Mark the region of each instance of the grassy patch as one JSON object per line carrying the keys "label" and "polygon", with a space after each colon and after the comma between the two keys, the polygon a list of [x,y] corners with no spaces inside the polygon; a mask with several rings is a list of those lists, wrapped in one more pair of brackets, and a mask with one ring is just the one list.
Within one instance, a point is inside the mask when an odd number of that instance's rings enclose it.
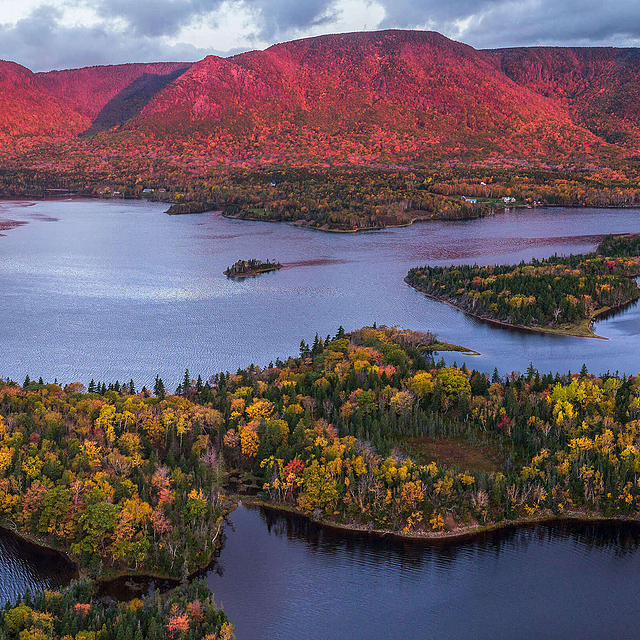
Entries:
{"label": "grassy patch", "polygon": [[440,467],[446,467],[455,466],[462,470],[473,472],[494,472],[499,471],[503,468],[504,462],[496,446],[492,444],[481,444],[471,443],[464,438],[433,438],[425,436],[423,437],[405,437],[400,440],[402,449],[411,459],[420,464],[427,464],[434,462]]}
{"label": "grassy patch", "polygon": [[432,351],[445,352],[443,351],[458,352],[468,355],[480,355],[480,353],[476,351],[463,346],[450,343],[442,342],[438,341],[429,345],[429,350]]}

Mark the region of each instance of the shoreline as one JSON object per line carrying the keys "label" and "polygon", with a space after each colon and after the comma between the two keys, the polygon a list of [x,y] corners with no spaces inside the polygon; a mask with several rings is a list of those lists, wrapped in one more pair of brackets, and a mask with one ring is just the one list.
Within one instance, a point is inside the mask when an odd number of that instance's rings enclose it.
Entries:
{"label": "shoreline", "polygon": [[0,533],[13,537],[21,542],[21,543],[35,547],[41,551],[49,554],[56,555],[63,559],[75,573],[77,577],[83,577],[83,573],[78,563],[73,558],[71,554],[50,544],[49,544],[38,538],[29,534],[20,531],[9,526],[3,521],[0,525]]}
{"label": "shoreline", "polygon": [[547,510],[536,515],[498,522],[465,526],[449,531],[417,532],[405,532],[388,529],[378,529],[354,523],[349,524],[333,522],[325,519],[315,519],[294,507],[266,502],[260,499],[249,496],[232,496],[240,503],[250,508],[261,508],[302,518],[309,522],[330,530],[357,535],[365,535],[382,539],[387,538],[403,541],[419,541],[431,543],[458,541],[474,538],[483,534],[510,528],[524,528],[537,525],[558,522],[601,523],[621,524],[626,523],[637,524],[640,528],[640,519],[625,517],[606,516],[575,511],[568,511],[557,515]]}
{"label": "shoreline", "polygon": [[451,343],[438,341],[437,342],[424,348],[429,352],[434,353],[446,352],[459,353],[471,356],[478,356],[482,355],[480,352],[463,346]]}
{"label": "shoreline", "polygon": [[[71,553],[32,535],[13,528],[2,522],[0,526],[0,532],[14,537],[22,543],[33,546],[44,552],[57,555],[67,563],[75,575],[73,579],[87,578],[97,587],[101,588],[108,584],[123,580],[155,580],[164,581],[177,585],[182,581],[183,577],[172,576],[161,572],[141,569],[117,569],[105,572],[103,576],[93,576],[77,562]],[[230,500],[228,504],[221,514],[222,520],[217,533],[212,543],[212,551],[209,558],[191,569],[186,576],[186,580],[191,580],[210,567],[215,560],[220,549],[217,545],[217,538],[223,530],[226,519],[238,506],[237,501]]]}
{"label": "shoreline", "polygon": [[[221,212],[222,217],[232,220],[252,222],[279,223],[287,224],[291,226],[301,228],[327,233],[346,234],[350,234],[370,232],[380,232],[388,229],[403,228],[411,226],[418,223],[435,222],[452,222],[478,219],[498,214],[500,210],[493,210],[493,211],[477,215],[464,218],[454,217],[449,217],[417,216],[406,222],[397,224],[388,225],[377,227],[360,227],[353,229],[339,229],[322,226],[318,227],[305,224],[303,220],[296,220],[292,221],[286,220],[261,219],[253,217],[242,217],[236,214],[228,214]],[[511,208],[505,207],[502,214]]]}
{"label": "shoreline", "polygon": [[640,288],[636,297],[625,301],[613,307],[605,307],[594,312],[588,320],[586,327],[587,333],[575,333],[568,330],[536,327],[509,323],[495,319],[478,315],[473,313],[450,301],[427,292],[412,284],[406,275],[404,282],[416,291],[429,298],[441,303],[444,303],[457,310],[474,319],[484,323],[502,328],[546,335],[605,340],[610,340],[607,337],[596,334],[592,328],[593,324],[600,316],[620,311],[634,303],[640,299]]}

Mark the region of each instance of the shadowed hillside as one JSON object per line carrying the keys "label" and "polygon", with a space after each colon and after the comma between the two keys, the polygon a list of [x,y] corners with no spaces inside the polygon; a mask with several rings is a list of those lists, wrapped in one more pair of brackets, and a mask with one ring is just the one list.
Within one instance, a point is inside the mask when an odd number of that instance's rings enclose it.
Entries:
{"label": "shadowed hillside", "polygon": [[552,99],[568,110],[574,121],[610,143],[627,145],[637,149],[640,142],[640,49],[532,47],[499,50],[487,52],[498,64],[502,72],[520,85]]}
{"label": "shadowed hillside", "polygon": [[144,73],[121,91],[105,104],[92,123],[90,128],[81,134],[84,137],[94,135],[98,133],[123,124],[130,119],[138,115],[156,94],[163,89],[170,83],[185,72],[185,68],[178,68],[172,72],[165,74]]}

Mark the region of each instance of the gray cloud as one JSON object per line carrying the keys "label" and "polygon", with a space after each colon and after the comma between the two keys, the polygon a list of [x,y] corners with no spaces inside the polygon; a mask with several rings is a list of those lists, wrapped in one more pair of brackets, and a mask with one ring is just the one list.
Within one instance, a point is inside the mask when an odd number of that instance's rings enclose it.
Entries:
{"label": "gray cloud", "polygon": [[604,3],[600,0],[454,0],[445,3],[435,0],[381,0],[386,10],[386,16],[380,27],[385,28],[397,27],[405,28],[417,25],[427,25],[450,36],[459,38],[475,47],[492,47],[545,44],[566,45],[597,45],[624,46],[640,43],[640,9],[636,0],[620,0],[610,3]]}
{"label": "gray cloud", "polygon": [[[100,0],[100,11],[102,15],[124,19],[137,34],[148,36],[176,36],[181,28],[199,19],[215,20],[215,14],[225,4],[225,0]],[[330,23],[335,15],[331,10],[337,0],[231,0],[229,4],[248,10],[253,17],[257,27],[256,33],[246,35],[256,38],[271,38],[289,33],[293,30],[307,29],[316,26]]]}
{"label": "gray cloud", "polygon": [[[53,6],[41,5],[27,17],[13,24],[0,25],[0,58],[14,60],[35,70],[135,61],[180,60],[197,60],[208,54],[229,55],[242,49],[222,53],[213,47],[198,48],[188,43],[167,45],[167,38],[178,38],[182,28],[203,21],[215,27],[221,9],[228,8],[247,11],[252,20],[252,27],[247,32],[238,34],[238,42],[258,46],[319,30],[327,33],[336,31],[342,0],[67,0],[64,5],[97,8],[102,20],[95,26],[68,26],[62,23],[60,10]],[[620,0],[605,5],[599,0],[422,0],[371,0],[385,7],[386,16],[376,28],[430,28],[479,48],[525,45],[585,45],[640,46],[640,10],[636,0]],[[363,15],[363,23],[368,21],[368,15]]]}
{"label": "gray cloud", "polygon": [[255,13],[260,30],[258,37],[270,39],[280,36],[285,36],[291,32],[307,29],[314,27],[328,25],[336,20],[336,3],[332,0],[247,0],[243,3]]}
{"label": "gray cloud", "polygon": [[123,18],[138,35],[154,37],[163,36],[174,36],[178,34],[181,28],[198,18],[219,9],[223,2],[222,0],[101,0],[99,7],[99,14],[111,18]]}
{"label": "gray cloud", "polygon": [[170,46],[161,39],[110,29],[108,22],[92,27],[70,27],[60,24],[61,12],[54,7],[45,5],[37,8],[27,17],[11,25],[0,25],[0,58],[15,61],[35,71],[114,63],[162,61],[187,61],[198,60],[209,54],[224,54],[213,49],[200,49],[187,43]]}

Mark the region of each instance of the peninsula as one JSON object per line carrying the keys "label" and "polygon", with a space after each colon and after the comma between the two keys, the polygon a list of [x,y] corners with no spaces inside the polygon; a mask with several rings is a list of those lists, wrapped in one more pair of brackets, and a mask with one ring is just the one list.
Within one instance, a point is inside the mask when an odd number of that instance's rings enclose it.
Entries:
{"label": "peninsula", "polygon": [[564,257],[555,255],[546,260],[537,260],[512,266],[497,266],[457,265],[445,267],[427,266],[411,269],[406,277],[405,282],[428,296],[451,305],[474,317],[500,326],[583,337],[597,337],[592,330],[592,323],[598,316],[622,307],[640,298],[640,291],[634,279],[640,276],[640,237],[636,235],[606,236],[593,253]]}

